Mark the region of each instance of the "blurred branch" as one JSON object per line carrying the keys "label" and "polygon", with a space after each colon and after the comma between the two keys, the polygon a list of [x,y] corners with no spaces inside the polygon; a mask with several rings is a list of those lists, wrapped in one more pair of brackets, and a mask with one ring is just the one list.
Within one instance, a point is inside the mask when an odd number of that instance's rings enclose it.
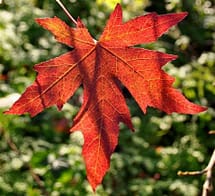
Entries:
{"label": "blurred branch", "polygon": [[180,176],[190,176],[197,175],[206,174],[206,178],[204,183],[203,186],[202,196],[208,196],[211,191],[213,190],[212,179],[213,168],[215,164],[215,150],[214,150],[210,160],[206,168],[200,171],[184,171],[186,172],[179,171],[178,174]]}
{"label": "blurred branch", "polygon": [[212,176],[213,168],[215,164],[215,150],[214,150],[208,165],[205,170],[206,170],[206,178],[205,182],[203,186],[203,189],[202,196],[207,196],[209,192],[211,192],[213,189],[212,180]]}
{"label": "blurred branch", "polygon": [[[26,165],[32,177],[36,183],[39,187],[41,191],[44,194],[42,195],[48,196],[50,195],[48,191],[46,190],[44,185],[43,184],[43,183],[38,175],[34,172],[32,167],[31,167],[29,163],[26,163]],[[18,155],[20,156],[22,154],[18,148],[17,146],[12,139],[10,135],[5,133],[4,129],[0,129],[0,132],[4,138],[8,145],[11,149],[13,151]]]}
{"label": "blurred branch", "polygon": [[211,130],[210,132],[209,130],[209,134],[215,134],[215,130]]}

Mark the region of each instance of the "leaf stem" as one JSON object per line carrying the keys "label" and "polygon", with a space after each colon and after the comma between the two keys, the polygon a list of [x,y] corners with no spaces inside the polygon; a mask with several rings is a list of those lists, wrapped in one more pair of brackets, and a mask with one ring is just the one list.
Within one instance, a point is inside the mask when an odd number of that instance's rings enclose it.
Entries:
{"label": "leaf stem", "polygon": [[63,10],[70,20],[76,25],[77,25],[77,23],[75,19],[74,19],[66,8],[60,0],[56,0],[56,1],[58,4]]}

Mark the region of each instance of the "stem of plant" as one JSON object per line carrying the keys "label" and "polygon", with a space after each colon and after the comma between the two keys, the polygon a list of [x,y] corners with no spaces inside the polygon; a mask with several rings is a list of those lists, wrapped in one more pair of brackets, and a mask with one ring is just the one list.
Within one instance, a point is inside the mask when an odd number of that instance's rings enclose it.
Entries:
{"label": "stem of plant", "polygon": [[58,4],[63,10],[70,20],[76,25],[77,25],[77,23],[75,19],[74,19],[66,8],[60,0],[56,0],[56,1]]}
{"label": "stem of plant", "polygon": [[[56,0],[56,1],[61,8],[62,8],[64,12],[72,22],[76,25],[77,25],[77,22],[72,16],[63,4],[60,0]],[[97,40],[93,39],[94,42],[97,43]]]}

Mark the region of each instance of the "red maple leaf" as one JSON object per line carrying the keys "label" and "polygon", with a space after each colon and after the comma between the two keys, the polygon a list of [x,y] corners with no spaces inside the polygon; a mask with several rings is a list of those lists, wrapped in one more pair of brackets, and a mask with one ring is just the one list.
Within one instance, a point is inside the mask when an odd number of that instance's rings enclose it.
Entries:
{"label": "red maple leaf", "polygon": [[132,46],[143,43],[147,43],[155,41],[172,26],[176,24],[188,14],[183,12],[183,13],[159,15],[152,13],[143,16],[137,17],[125,23],[122,22],[122,13],[121,6],[118,4],[112,14],[99,40],[95,41],[90,35],[80,19],[74,29],[70,27],[57,17],[39,19],[35,20],[46,29],[52,32],[58,41],[74,48],[73,50],[51,60],[35,65],[34,69],[38,72],[36,80],[31,86],[27,88],[20,98],[6,113],[9,114],[22,114],[27,112],[34,116],[46,108],[56,104],[60,110],[63,105],[74,93],[81,84],[83,84],[84,94],[84,100],[80,110],[75,118],[71,131],[81,130],[84,137],[84,142],[82,154],[85,160],[87,175],[89,181],[94,190],[101,182],[110,165],[110,157],[114,150],[118,142],[119,128],[119,122],[123,122],[131,129],[133,129],[128,108],[120,88],[120,84],[124,85],[129,91],[145,114],[148,105],[169,113],[175,112],[187,114],[196,114],[206,109],[190,102],[177,90],[172,87],[174,79],[163,71],[161,67],[168,62],[176,59],[176,56],[155,51],[132,47]]}

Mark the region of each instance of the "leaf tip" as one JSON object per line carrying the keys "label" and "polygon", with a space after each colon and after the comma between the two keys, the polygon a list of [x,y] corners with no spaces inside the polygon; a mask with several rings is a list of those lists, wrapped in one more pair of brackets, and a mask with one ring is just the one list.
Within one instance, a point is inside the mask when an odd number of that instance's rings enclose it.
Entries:
{"label": "leaf tip", "polygon": [[15,109],[14,111],[14,107],[12,106],[5,111],[3,111],[3,114],[8,115],[19,115],[19,111],[18,113]]}
{"label": "leaf tip", "polygon": [[199,112],[197,113],[205,112],[208,108],[203,106],[199,106]]}
{"label": "leaf tip", "polygon": [[187,112],[185,113],[193,115],[194,114],[198,114],[202,112],[205,112],[208,108],[197,104],[191,103],[186,105],[188,106],[187,111]]}
{"label": "leaf tip", "polygon": [[186,12],[181,12],[181,16],[182,15],[185,17],[190,13]]}
{"label": "leaf tip", "polygon": [[[94,178],[93,180],[89,178],[89,175],[87,178],[90,185],[94,193],[95,193],[98,186],[101,185],[102,181],[96,181]],[[103,179],[103,178],[102,177],[102,179]]]}
{"label": "leaf tip", "polygon": [[119,3],[117,3],[115,7],[115,9],[121,9],[121,4]]}
{"label": "leaf tip", "polygon": [[182,21],[186,16],[187,18],[188,12],[180,12],[176,14],[179,16],[180,16],[180,20],[178,21]]}
{"label": "leaf tip", "polygon": [[117,18],[119,19],[116,21],[121,22],[122,18],[122,8],[120,4],[121,3],[117,3],[113,12],[111,15],[114,15],[112,16],[116,19]]}
{"label": "leaf tip", "polygon": [[81,19],[80,18],[79,16],[77,19],[77,22],[76,27],[79,28],[85,28],[85,26]]}
{"label": "leaf tip", "polygon": [[35,21],[36,23],[42,26],[44,20],[48,18],[36,18]]}
{"label": "leaf tip", "polygon": [[5,110],[7,111],[3,111],[3,114],[7,115],[10,114],[10,110]]}

